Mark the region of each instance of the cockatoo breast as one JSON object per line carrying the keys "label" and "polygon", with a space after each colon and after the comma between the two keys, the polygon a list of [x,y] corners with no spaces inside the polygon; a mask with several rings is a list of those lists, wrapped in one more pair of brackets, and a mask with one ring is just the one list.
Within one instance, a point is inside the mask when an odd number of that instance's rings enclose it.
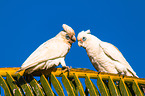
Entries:
{"label": "cockatoo breast", "polygon": [[92,47],[88,47],[86,48],[87,54],[91,62],[97,71],[102,72],[107,72],[107,70],[110,70],[115,67],[111,64],[114,63],[111,59],[108,58],[100,47],[99,44],[94,44],[94,47],[90,46]]}

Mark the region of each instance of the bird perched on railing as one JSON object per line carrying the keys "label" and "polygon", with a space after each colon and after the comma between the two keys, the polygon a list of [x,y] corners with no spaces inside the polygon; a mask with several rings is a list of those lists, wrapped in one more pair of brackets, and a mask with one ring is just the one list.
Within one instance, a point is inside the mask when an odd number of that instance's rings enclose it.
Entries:
{"label": "bird perched on railing", "polygon": [[60,64],[62,65],[62,67],[68,68],[70,67],[66,66],[65,61],[64,62],[65,57],[69,51],[71,47],[72,43],[74,43],[76,41],[75,34],[74,30],[72,28],[65,24],[62,25],[62,26],[64,30],[57,34],[56,36],[49,40],[45,42],[36,49],[26,60],[22,65],[20,69],[16,72],[19,72],[23,70],[25,70],[25,72],[29,74],[36,70],[41,69],[47,69],[52,67],[57,66]]}
{"label": "bird perched on railing", "polygon": [[78,40],[78,45],[81,47],[85,48],[88,56],[91,62],[95,68],[98,72],[102,72],[118,74],[125,75],[129,76],[138,77],[134,71],[126,60],[123,56],[121,52],[113,45],[109,43],[105,42],[102,41],[93,35],[90,34],[90,30],[86,30],[88,31],[83,31],[79,33],[77,38]]}

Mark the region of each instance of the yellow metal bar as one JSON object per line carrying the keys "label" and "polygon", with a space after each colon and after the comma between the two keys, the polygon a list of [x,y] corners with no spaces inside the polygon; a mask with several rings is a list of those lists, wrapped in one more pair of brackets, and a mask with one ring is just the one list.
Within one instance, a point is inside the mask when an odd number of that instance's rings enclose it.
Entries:
{"label": "yellow metal bar", "polygon": [[58,79],[57,79],[53,73],[51,73],[51,82],[53,85],[55,89],[59,96],[65,96],[63,90],[62,86]]}
{"label": "yellow metal bar", "polygon": [[43,74],[42,76],[41,74],[40,81],[42,86],[44,90],[46,95],[49,96],[55,96],[48,81]]}
{"label": "yellow metal bar", "polygon": [[[104,94],[106,91],[106,95],[109,95],[109,93],[108,87],[110,90],[112,95],[116,94],[116,96],[120,95],[119,94],[118,87],[113,83],[118,81],[119,83],[119,88],[122,96],[123,95],[131,95],[131,94],[132,90],[130,88],[132,84],[132,87],[135,94],[140,95],[138,94],[143,94],[139,86],[141,84],[145,84],[145,79],[143,78],[138,78],[126,76],[124,77],[120,75],[115,74],[101,73],[98,74],[98,72],[90,70],[83,69],[72,69],[68,72],[63,72],[65,71],[61,69],[63,68],[51,68],[47,70],[40,70],[36,71],[31,74],[31,77],[36,76],[41,76],[41,84],[44,83],[43,87],[44,85],[46,90],[49,87],[48,86],[46,87],[45,84],[49,84],[45,77],[46,76],[51,76],[51,81],[55,87],[58,93],[64,96],[63,90],[61,85],[59,81],[58,81],[56,77],[60,77],[64,78],[62,80],[64,84],[65,88],[69,86],[75,90],[72,91],[71,89],[67,89],[68,92],[74,95],[74,94],[77,95],[78,93],[78,89],[81,94],[81,95],[85,95],[85,93],[82,85],[79,79],[80,78],[86,78],[86,82],[85,80],[86,85],[90,92],[92,89],[94,93],[90,93],[93,94],[97,94],[94,92],[98,89],[96,89],[95,86],[90,79],[97,79],[98,88],[103,88],[100,90],[103,90],[101,94]],[[15,79],[14,81],[13,77],[27,76],[23,71],[16,74],[14,73],[20,68],[0,68],[1,83],[3,83],[3,78],[1,77],[7,77],[7,82],[8,83],[4,82],[9,85],[11,90],[16,89],[18,95],[19,94],[23,94],[23,92],[27,92],[22,88],[29,87],[24,85],[23,83],[23,86],[20,85],[20,86],[23,90],[24,91],[19,90],[17,86],[17,84],[19,85],[20,83],[15,84],[10,82],[15,82]],[[37,85],[34,91],[35,93],[36,94],[37,94],[36,91],[39,91],[41,95],[45,95],[43,93],[42,87],[41,88],[37,81],[36,80],[32,80],[30,83],[31,87],[33,85]],[[106,84],[104,84],[103,80],[107,80],[108,82],[108,86],[106,88]],[[76,81],[72,83],[73,82],[67,79],[70,78],[72,78]],[[22,77],[23,81],[25,81],[24,77],[23,79]],[[19,78],[17,81],[18,82],[19,82]],[[50,89],[52,88],[49,85]],[[32,90],[27,90],[27,91],[31,91]],[[52,94],[54,95],[52,91],[51,89]],[[75,87],[78,86],[80,86],[79,87]],[[94,87],[95,88],[94,90],[93,87]],[[129,91],[129,89],[131,90],[131,91]],[[45,91],[49,92],[48,91],[48,90]],[[25,83],[27,82],[22,82]],[[92,87],[89,86],[94,86]],[[39,90],[36,89],[38,88]],[[27,88],[29,89],[31,88]],[[11,92],[13,92],[12,90]],[[45,75],[42,75],[43,74]],[[74,83],[76,84],[73,84]],[[81,89],[80,87],[81,86]]]}
{"label": "yellow metal bar", "polygon": [[[6,82],[2,77],[1,75],[0,77],[0,85],[4,90],[5,96],[12,96],[11,91],[10,93],[10,88],[8,86]],[[0,93],[0,95],[1,95],[1,94]]]}
{"label": "yellow metal bar", "polygon": [[111,77],[110,76],[108,83],[108,87],[109,85],[110,92],[112,96],[121,96],[117,87]]}
{"label": "yellow metal bar", "polygon": [[29,78],[27,79],[30,79],[30,84],[33,90],[37,96],[44,96],[42,89],[42,88],[36,79],[31,75],[27,77]]}
{"label": "yellow metal bar", "polygon": [[[103,73],[99,73],[98,75],[98,72],[90,70],[75,69],[71,69],[70,72],[65,72],[64,74],[68,76],[68,77],[72,77],[74,76],[74,72],[79,78],[83,78],[87,75],[86,74],[92,79],[97,79],[98,77],[99,74],[103,80],[108,80],[111,75],[111,77],[115,82],[115,80],[118,81],[124,76],[116,74]],[[50,76],[51,72],[53,72],[53,74],[57,77],[62,77],[62,72],[63,72],[62,68],[51,68],[47,70],[42,70],[36,71],[31,74],[34,76],[41,76],[42,72],[45,76]],[[19,67],[15,68],[0,68],[0,74],[2,77],[6,77],[6,73],[8,73],[12,76],[16,76],[18,75],[14,73],[18,70],[19,70]],[[139,84],[145,84],[145,79],[143,78],[139,78],[126,76],[123,78],[125,82],[131,82],[133,83],[135,79]],[[25,75],[23,70],[22,72],[18,73],[21,75]]]}
{"label": "yellow metal bar", "polygon": [[142,91],[140,89],[137,82],[138,81],[134,81],[132,87],[136,95],[137,96],[144,96]]}
{"label": "yellow metal bar", "polygon": [[124,81],[123,78],[121,78],[119,83],[119,87],[121,91],[122,96],[132,96]]}
{"label": "yellow metal bar", "polygon": [[68,81],[67,75],[66,77],[63,73],[62,80],[64,86],[65,86],[68,96],[75,96],[75,95],[74,91],[75,93],[74,89],[75,90],[72,86],[69,80]]}
{"label": "yellow metal bar", "polygon": [[75,82],[74,78],[68,78],[73,89],[75,94],[75,96],[78,96],[79,90],[76,86],[76,82]]}
{"label": "yellow metal bar", "polygon": [[23,90],[26,96],[34,96],[33,92],[31,88],[24,78],[19,74],[18,75],[17,81]]}
{"label": "yellow metal bar", "polygon": [[85,83],[88,90],[89,88],[89,92],[90,96],[99,96],[99,94],[98,90],[95,90],[95,85],[94,87],[93,83],[87,75],[86,75],[85,79]]}
{"label": "yellow metal bar", "polygon": [[75,74],[74,73],[74,78],[77,86],[79,90],[80,95],[82,96],[86,96],[84,92],[83,86],[82,85],[77,75]]}
{"label": "yellow metal bar", "polygon": [[97,84],[101,94],[101,96],[110,96],[109,91],[107,87],[103,81],[100,75],[97,80]]}
{"label": "yellow metal bar", "polygon": [[22,96],[23,93],[21,92],[19,88],[15,82],[16,82],[13,78],[12,76],[7,73],[7,77],[6,80],[12,91],[14,96]]}
{"label": "yellow metal bar", "polygon": [[[12,76],[17,76],[17,74],[15,74],[16,71],[20,69],[20,67],[15,67],[17,68],[0,68],[0,74],[2,77],[6,77],[7,75],[7,73]],[[21,75],[23,75],[24,71],[18,73]]]}

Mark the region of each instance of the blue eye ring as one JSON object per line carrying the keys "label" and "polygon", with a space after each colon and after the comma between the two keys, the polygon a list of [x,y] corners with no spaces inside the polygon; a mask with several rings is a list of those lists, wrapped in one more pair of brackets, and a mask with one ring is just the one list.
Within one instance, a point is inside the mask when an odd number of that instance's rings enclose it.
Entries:
{"label": "blue eye ring", "polygon": [[88,38],[84,37],[82,39],[83,41],[87,41],[85,40]]}
{"label": "blue eye ring", "polygon": [[66,39],[69,40],[70,38],[68,34],[66,34]]}

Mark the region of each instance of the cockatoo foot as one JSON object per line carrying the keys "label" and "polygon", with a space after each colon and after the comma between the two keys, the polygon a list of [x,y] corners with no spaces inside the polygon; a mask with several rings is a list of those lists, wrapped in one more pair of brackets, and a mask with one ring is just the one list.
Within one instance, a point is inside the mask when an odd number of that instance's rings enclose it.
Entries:
{"label": "cockatoo foot", "polygon": [[127,75],[123,74],[123,78]]}
{"label": "cockatoo foot", "polygon": [[98,74],[102,73],[100,72],[102,71],[98,71]]}
{"label": "cockatoo foot", "polygon": [[121,76],[124,78],[126,75],[123,73],[118,73],[120,77]]}
{"label": "cockatoo foot", "polygon": [[67,71],[70,72],[70,69],[73,67],[69,66],[71,67],[67,66],[63,66],[65,67],[62,67],[63,73]]}
{"label": "cockatoo foot", "polygon": [[99,75],[101,72],[98,72]]}

